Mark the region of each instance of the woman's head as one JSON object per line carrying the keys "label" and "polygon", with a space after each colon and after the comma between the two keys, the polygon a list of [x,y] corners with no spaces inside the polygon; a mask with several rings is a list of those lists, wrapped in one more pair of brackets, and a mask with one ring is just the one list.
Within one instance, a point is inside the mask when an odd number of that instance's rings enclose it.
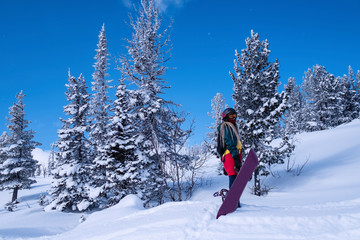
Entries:
{"label": "woman's head", "polygon": [[224,121],[228,121],[234,123],[236,122],[237,115],[236,111],[232,108],[227,108],[223,111],[222,116],[222,117]]}

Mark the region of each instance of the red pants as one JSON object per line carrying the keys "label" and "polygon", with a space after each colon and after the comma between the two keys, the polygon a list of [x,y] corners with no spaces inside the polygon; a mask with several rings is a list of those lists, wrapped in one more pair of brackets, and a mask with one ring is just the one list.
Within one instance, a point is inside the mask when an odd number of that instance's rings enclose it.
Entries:
{"label": "red pants", "polygon": [[225,170],[229,176],[236,175],[237,175],[237,174],[234,168],[235,167],[235,163],[233,158],[231,154],[230,153],[226,154],[223,158],[222,157],[223,163]]}

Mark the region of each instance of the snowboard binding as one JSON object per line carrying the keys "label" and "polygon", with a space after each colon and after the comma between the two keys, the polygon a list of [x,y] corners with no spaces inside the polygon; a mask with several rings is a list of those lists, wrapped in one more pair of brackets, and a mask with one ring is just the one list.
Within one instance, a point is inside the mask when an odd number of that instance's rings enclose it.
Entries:
{"label": "snowboard binding", "polygon": [[225,189],[221,189],[220,191],[214,193],[213,196],[216,197],[220,196],[222,197],[222,201],[223,203],[229,190]]}

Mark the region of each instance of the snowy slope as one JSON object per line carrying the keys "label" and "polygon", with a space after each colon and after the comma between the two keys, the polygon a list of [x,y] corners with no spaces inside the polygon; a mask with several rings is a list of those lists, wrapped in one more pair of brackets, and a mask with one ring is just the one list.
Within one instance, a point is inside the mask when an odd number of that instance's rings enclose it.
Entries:
{"label": "snowy slope", "polygon": [[[57,212],[43,212],[37,201],[39,195],[49,187],[48,179],[37,179],[38,183],[30,190],[23,190],[19,193],[21,202],[15,212],[7,212],[0,208],[0,239],[47,239],[52,240],[79,239],[127,239],[230,239],[337,239],[360,239],[360,178],[358,172],[360,168],[360,119],[330,130],[297,135],[294,155],[290,162],[294,164],[292,172],[286,172],[286,164],[272,168],[273,175],[267,178],[265,183],[273,189],[264,197],[257,197],[250,194],[250,190],[246,189],[241,199],[242,208],[231,214],[214,219],[222,199],[211,197],[214,192],[227,186],[227,176],[217,176],[215,171],[218,159],[209,159],[203,183],[190,201],[167,203],[153,209],[144,209],[136,196],[127,196],[118,205],[102,211],[86,215],[86,221],[80,223],[79,219],[84,214],[73,214]],[[0,197],[0,207],[11,198],[10,192],[1,192]],[[308,160],[298,177],[295,170],[299,166]]]}

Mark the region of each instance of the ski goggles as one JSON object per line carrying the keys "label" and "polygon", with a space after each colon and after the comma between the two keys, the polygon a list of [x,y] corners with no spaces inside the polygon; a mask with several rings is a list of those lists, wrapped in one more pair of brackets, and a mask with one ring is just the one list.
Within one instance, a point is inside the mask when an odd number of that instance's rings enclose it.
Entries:
{"label": "ski goggles", "polygon": [[229,115],[229,119],[233,119],[237,117],[237,115],[238,114],[234,113]]}

